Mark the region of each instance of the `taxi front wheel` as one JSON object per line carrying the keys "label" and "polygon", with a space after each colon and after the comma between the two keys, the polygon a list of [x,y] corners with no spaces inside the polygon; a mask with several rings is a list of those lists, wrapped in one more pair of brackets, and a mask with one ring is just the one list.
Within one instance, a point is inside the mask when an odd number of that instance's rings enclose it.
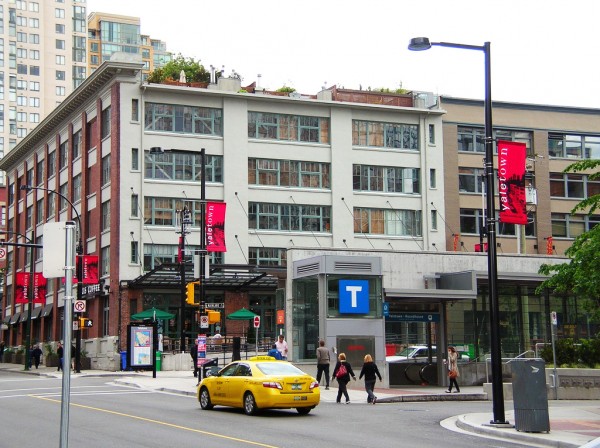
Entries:
{"label": "taxi front wheel", "polygon": [[210,395],[207,389],[203,387],[200,393],[200,398],[199,398],[201,409],[205,410],[209,410],[213,409],[213,406],[211,402]]}
{"label": "taxi front wheel", "polygon": [[255,399],[252,393],[251,392],[247,392],[244,397],[244,412],[248,415],[254,415],[257,413],[258,409]]}

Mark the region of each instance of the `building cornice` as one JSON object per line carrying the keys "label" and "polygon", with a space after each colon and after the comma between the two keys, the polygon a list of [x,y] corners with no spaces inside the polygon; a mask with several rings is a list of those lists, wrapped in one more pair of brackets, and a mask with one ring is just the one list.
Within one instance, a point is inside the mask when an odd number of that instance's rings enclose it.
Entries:
{"label": "building cornice", "polygon": [[[527,110],[533,111],[554,112],[575,114],[600,115],[600,109],[565,106],[554,105],[532,104],[512,102],[507,102],[497,101],[493,100],[493,109],[500,109]],[[447,104],[451,104],[476,107],[483,108],[484,104],[483,100],[460,98],[445,96],[441,96],[441,105]]]}
{"label": "building cornice", "polygon": [[8,171],[21,160],[29,156],[32,150],[48,138],[50,132],[63,124],[71,116],[75,114],[85,106],[90,98],[96,97],[98,93],[106,88],[110,81],[119,76],[135,77],[142,69],[143,64],[137,63],[106,61],[59,105],[37,126],[20,142],[0,160],[0,170]]}

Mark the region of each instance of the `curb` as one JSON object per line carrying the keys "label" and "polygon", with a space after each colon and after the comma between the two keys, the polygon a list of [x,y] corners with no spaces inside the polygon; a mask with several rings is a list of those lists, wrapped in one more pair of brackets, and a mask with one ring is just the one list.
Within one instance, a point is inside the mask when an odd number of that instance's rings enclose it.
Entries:
{"label": "curb", "polygon": [[442,394],[412,394],[378,398],[376,403],[386,403],[409,402],[451,401],[488,401],[488,394],[484,393],[466,393],[464,394]]}
{"label": "curb", "polygon": [[492,436],[499,439],[510,441],[517,441],[531,444],[535,446],[545,446],[555,448],[577,448],[582,445],[576,444],[554,439],[547,439],[521,432],[515,431],[513,424],[504,428],[495,428],[488,426],[473,423],[469,421],[469,417],[477,414],[463,414],[456,417],[456,427],[465,431],[476,434],[487,436]]}

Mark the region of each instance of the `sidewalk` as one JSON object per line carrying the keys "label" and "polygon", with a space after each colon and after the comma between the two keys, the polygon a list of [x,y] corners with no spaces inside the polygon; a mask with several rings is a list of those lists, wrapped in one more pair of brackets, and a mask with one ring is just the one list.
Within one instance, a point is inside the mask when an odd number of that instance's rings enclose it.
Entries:
{"label": "sidewalk", "polygon": [[[576,448],[598,439],[587,447],[600,447],[600,402],[594,400],[577,402],[572,406],[552,406],[553,401],[549,401],[550,433],[531,433],[519,432],[512,426],[502,428],[489,426],[489,421],[493,417],[491,400],[489,413],[474,413],[458,415],[440,423],[447,429],[458,430],[520,443],[552,447]],[[72,373],[72,378],[105,376],[118,384],[133,386],[144,389],[195,396],[197,380],[190,371],[158,371],[154,379],[151,372],[113,372],[94,370],[87,370],[80,373]],[[401,388],[387,389],[376,387],[378,406],[387,403],[429,401],[479,401],[488,399],[481,386],[461,387],[461,393],[446,394],[444,388],[429,386],[408,386]],[[22,365],[0,363],[0,370],[58,378],[62,377],[62,372],[58,372],[55,368],[42,367],[25,372]],[[367,403],[362,380],[349,383],[349,393],[351,402],[359,405]],[[328,391],[321,387],[321,401],[327,403],[335,403],[337,392],[335,380]],[[505,416],[507,421],[514,425],[514,412],[510,401],[505,406]]]}

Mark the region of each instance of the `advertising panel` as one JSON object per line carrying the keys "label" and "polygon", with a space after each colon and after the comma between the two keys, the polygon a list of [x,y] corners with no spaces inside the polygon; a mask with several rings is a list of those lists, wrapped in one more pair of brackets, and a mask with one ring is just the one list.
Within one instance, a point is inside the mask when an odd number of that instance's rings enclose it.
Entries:
{"label": "advertising panel", "polygon": [[153,350],[154,330],[154,326],[130,324],[129,327],[128,342],[129,354],[129,365],[133,368],[144,368],[153,367]]}

